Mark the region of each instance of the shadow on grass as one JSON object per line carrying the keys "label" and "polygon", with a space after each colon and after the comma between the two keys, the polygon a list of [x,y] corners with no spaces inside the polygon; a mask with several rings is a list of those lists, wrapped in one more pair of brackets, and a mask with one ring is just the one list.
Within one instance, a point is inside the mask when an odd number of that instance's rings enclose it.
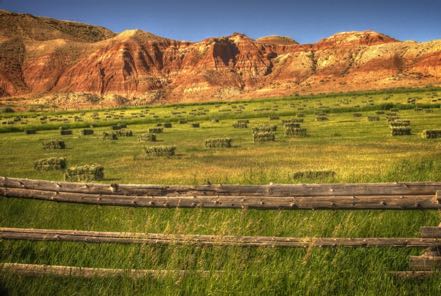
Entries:
{"label": "shadow on grass", "polygon": [[1,281],[0,282],[0,295],[7,296],[12,295],[8,292],[10,291],[5,287]]}

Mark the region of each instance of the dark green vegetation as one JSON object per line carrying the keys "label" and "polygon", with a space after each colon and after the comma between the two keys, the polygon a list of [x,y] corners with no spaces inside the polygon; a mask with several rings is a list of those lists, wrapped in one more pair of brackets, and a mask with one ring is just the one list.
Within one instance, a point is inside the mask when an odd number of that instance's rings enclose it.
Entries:
{"label": "dark green vegetation", "polygon": [[[184,184],[227,183],[250,184],[285,183],[432,181],[441,181],[441,138],[426,139],[420,136],[423,130],[441,129],[440,91],[426,90],[359,94],[273,100],[132,108],[124,110],[91,111],[63,113],[3,113],[1,121],[13,121],[17,116],[21,119],[1,127],[5,133],[0,134],[0,175],[55,180],[63,180],[63,171],[37,171],[33,166],[36,160],[52,157],[66,157],[68,167],[96,163],[104,167],[104,183]],[[440,276],[423,280],[398,280],[386,273],[392,270],[407,270],[409,255],[419,255],[422,249],[372,248],[306,249],[131,245],[45,242],[2,241],[0,245],[0,262],[12,262],[118,268],[173,269],[224,271],[203,278],[197,274],[180,277],[147,278],[141,280],[119,279],[85,279],[42,277],[22,277],[0,273],[0,291],[14,294],[63,295],[99,295],[166,294],[170,295],[257,294],[337,295],[342,294],[367,295],[438,295],[441,290]],[[439,225],[441,215],[436,211],[310,211],[183,209],[159,209],[107,207],[0,198],[0,226],[111,231],[152,232],[189,234],[350,237],[418,237],[419,227]],[[127,124],[134,137],[119,136],[115,141],[102,141],[102,132],[111,132],[118,123]],[[144,147],[156,146],[177,147],[175,153],[166,157],[146,157]],[[225,149],[206,149],[206,139],[232,139],[232,147]],[[41,142],[61,137],[66,144],[66,149],[43,150]],[[411,128],[411,135],[391,136],[391,125],[401,126],[407,119]],[[275,134],[275,141],[254,143],[253,129]],[[300,138],[285,135],[287,128],[304,128],[308,132]],[[156,142],[141,142],[140,137],[150,141],[148,131],[154,128],[161,128],[163,133],[156,133]],[[60,136],[59,126],[72,127],[73,135]],[[89,128],[93,125],[94,135],[82,136],[79,128]],[[37,129],[36,135],[9,131]],[[237,122],[247,123],[245,128],[233,128]],[[201,123],[199,128],[191,127],[194,122]],[[329,119],[324,121],[315,120],[321,116]],[[172,123],[169,129],[164,123]]]}

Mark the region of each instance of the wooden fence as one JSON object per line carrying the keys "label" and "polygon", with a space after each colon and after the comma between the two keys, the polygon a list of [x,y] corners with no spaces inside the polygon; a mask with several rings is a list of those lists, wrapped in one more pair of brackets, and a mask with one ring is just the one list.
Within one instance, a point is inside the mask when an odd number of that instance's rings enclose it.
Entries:
{"label": "wooden fence", "polygon": [[[409,263],[409,271],[403,271],[393,272],[395,275],[406,278],[421,278],[437,274],[441,271],[441,245],[433,245],[433,246],[426,248],[422,255],[418,256],[410,256]],[[436,226],[424,227],[421,228],[420,233],[422,238],[430,238],[434,239],[441,238],[441,224],[437,228]]]}
{"label": "wooden fence", "polygon": [[[394,237],[378,238],[307,238],[285,237],[245,236],[194,235],[106,232],[67,230],[43,229],[8,228],[0,228],[0,239],[17,240],[52,241],[66,241],[88,243],[106,243],[180,245],[217,246],[265,247],[288,247],[295,248],[300,247],[304,248],[317,247],[426,247],[425,252],[420,256],[410,256],[409,271],[395,271],[391,273],[397,276],[407,278],[418,278],[430,276],[438,272],[441,268],[441,257],[440,253],[441,243],[441,227],[421,227],[421,238],[398,238]],[[28,275],[48,275],[91,278],[92,277],[110,277],[121,276],[135,278],[150,276],[158,277],[163,276],[182,276],[189,273],[194,273],[205,276],[215,273],[222,273],[222,271],[186,270],[155,270],[133,269],[116,269],[81,267],[28,264],[12,263],[0,263],[0,270]]]}
{"label": "wooden fence", "polygon": [[[246,185],[211,185],[189,186],[132,185],[60,182],[0,177],[0,196],[6,197],[89,204],[139,207],[186,208],[242,208],[271,209],[385,209],[399,210],[414,209],[441,209],[441,183],[430,182],[406,183],[356,184]],[[308,238],[251,236],[234,236],[128,233],[38,229],[0,228],[0,239],[36,240],[45,241],[68,241],[92,243],[103,243],[174,244],[216,246],[270,247],[395,247],[427,247],[422,256],[411,256],[409,266],[411,270],[394,272],[397,276],[410,277],[422,277],[433,274],[441,269],[441,227],[422,227],[420,238]],[[149,275],[159,276],[171,274],[182,275],[188,271],[103,269],[66,266],[53,266],[11,263],[2,263],[0,268],[8,271],[29,274],[91,277],[127,275],[131,277],[141,277]],[[207,271],[193,271],[205,275]]]}
{"label": "wooden fence", "polygon": [[71,277],[92,278],[101,277],[125,277],[137,279],[141,278],[150,277],[158,278],[168,276],[183,276],[189,274],[196,274],[199,276],[208,276],[211,274],[216,274],[221,272],[219,271],[191,270],[162,270],[140,269],[122,269],[100,268],[51,265],[32,264],[12,263],[0,263],[0,271],[3,270],[7,272],[33,276],[43,276],[48,275],[52,276]]}
{"label": "wooden fence", "polygon": [[64,202],[105,205],[141,207],[148,207],[219,208],[291,209],[441,209],[441,183],[428,182],[414,183],[343,184],[321,184],[281,185],[277,184],[263,185],[213,185],[185,186],[135,185],[60,182],[0,177],[0,196]]}
{"label": "wooden fence", "polygon": [[286,237],[264,236],[195,235],[183,234],[130,233],[116,232],[103,232],[71,230],[41,229],[9,228],[0,228],[0,239],[28,240],[49,241],[68,241],[92,243],[113,243],[138,244],[192,245],[207,246],[230,246],[253,247],[299,247],[303,248],[312,247],[436,247],[441,246],[441,237],[405,238],[388,237],[378,238],[346,238],[342,237],[332,238],[308,237]]}

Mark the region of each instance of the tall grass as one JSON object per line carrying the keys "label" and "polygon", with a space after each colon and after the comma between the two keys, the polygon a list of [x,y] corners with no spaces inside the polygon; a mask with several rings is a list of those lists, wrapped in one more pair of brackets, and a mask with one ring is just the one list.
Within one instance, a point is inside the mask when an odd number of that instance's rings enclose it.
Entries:
{"label": "tall grass", "polygon": [[[424,129],[437,128],[441,125],[441,111],[435,103],[433,113],[417,113],[412,106],[404,103],[408,96],[416,96],[414,92],[391,93],[394,97],[384,102],[378,94],[374,106],[360,104],[367,94],[362,94],[348,106],[335,106],[341,95],[321,97],[311,101],[295,98],[278,101],[264,101],[231,104],[246,104],[242,113],[215,112],[215,103],[204,105],[208,110],[206,115],[188,117],[201,123],[201,129],[192,129],[189,124],[175,124],[158,136],[158,145],[177,145],[179,150],[174,158],[148,159],[141,157],[143,146],[136,138],[158,122],[176,122],[177,118],[170,117],[170,106],[152,107],[160,118],[139,118],[129,122],[135,136],[104,144],[98,136],[81,137],[75,128],[73,136],[63,137],[68,148],[62,151],[44,151],[40,142],[59,136],[54,124],[34,126],[41,129],[35,136],[12,132],[0,134],[0,175],[53,180],[63,180],[63,172],[34,171],[34,160],[51,157],[66,157],[68,166],[95,163],[103,164],[107,183],[190,184],[222,183],[253,184],[284,183],[432,181],[441,181],[441,141],[422,139],[417,134]],[[314,248],[310,249],[152,245],[95,244],[63,242],[0,241],[0,262],[11,262],[116,268],[209,270],[213,272],[206,277],[193,273],[180,277],[170,276],[133,280],[123,276],[115,279],[91,279],[17,276],[0,270],[0,294],[23,295],[256,295],[439,295],[441,290],[440,276],[419,281],[396,279],[387,272],[394,270],[407,270],[408,256],[421,254],[422,248]],[[133,232],[230,235],[295,236],[300,237],[417,237],[421,226],[439,225],[439,211],[353,211],[337,210],[312,211],[209,209],[153,209],[71,204],[0,197],[0,226]],[[251,128],[268,122],[268,115],[276,113],[282,118],[270,124],[280,124],[281,120],[292,118],[297,111],[289,105],[293,102],[307,103],[303,126],[309,130],[306,138],[286,138],[281,127],[276,132],[276,142],[253,144]],[[410,120],[414,134],[403,138],[391,137],[384,115],[379,122],[368,122],[366,117],[378,109],[398,108],[401,117]],[[330,170],[337,172],[333,179],[313,178],[291,179],[293,171]],[[234,145],[228,149],[205,149],[204,139],[232,137]],[[315,105],[319,98],[327,109],[329,122],[314,121]],[[93,122],[98,134],[122,120]],[[231,123],[244,118],[250,118],[250,129],[234,129]],[[363,113],[361,118],[353,118],[354,111]],[[92,122],[71,125],[78,129]],[[277,107],[278,111],[252,111]],[[215,116],[222,120],[215,122],[209,120]],[[418,96],[426,96],[427,92],[418,92]]]}

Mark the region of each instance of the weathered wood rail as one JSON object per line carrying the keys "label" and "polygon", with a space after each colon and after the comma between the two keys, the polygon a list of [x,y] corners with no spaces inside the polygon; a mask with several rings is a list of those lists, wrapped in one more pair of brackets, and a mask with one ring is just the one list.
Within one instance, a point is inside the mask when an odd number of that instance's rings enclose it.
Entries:
{"label": "weathered wood rail", "polygon": [[9,228],[0,228],[0,239],[23,240],[50,241],[68,241],[94,243],[113,243],[136,244],[151,244],[184,245],[219,246],[265,247],[292,247],[296,248],[319,247],[436,247],[441,246],[441,238],[396,238],[392,237],[380,238],[350,238],[288,237],[256,236],[230,236],[208,235],[166,234],[140,233],[106,232],[67,230],[43,229]]}
{"label": "weathered wood rail", "polygon": [[26,275],[37,276],[42,276],[46,275],[68,277],[80,277],[84,278],[107,277],[127,277],[136,279],[152,276],[157,278],[167,276],[183,276],[187,274],[195,273],[202,276],[207,276],[216,273],[220,273],[220,271],[190,270],[162,270],[140,269],[121,269],[99,268],[51,265],[31,264],[12,263],[0,263],[0,270]]}
{"label": "weathered wood rail", "polygon": [[[436,246],[434,245],[426,249],[421,256],[411,256],[409,262],[409,266],[410,270],[406,271],[392,272],[396,275],[405,278],[421,278],[433,275],[441,271],[441,246]],[[423,227],[420,229],[421,237],[424,238],[434,238],[436,239],[441,238],[441,224],[437,227]]]}
{"label": "weathered wood rail", "polygon": [[214,185],[184,186],[134,185],[60,182],[0,177],[0,196],[19,198],[34,199],[63,202],[120,206],[145,207],[228,208],[285,209],[441,209],[441,183],[428,182],[416,183],[342,184],[258,185]]}

